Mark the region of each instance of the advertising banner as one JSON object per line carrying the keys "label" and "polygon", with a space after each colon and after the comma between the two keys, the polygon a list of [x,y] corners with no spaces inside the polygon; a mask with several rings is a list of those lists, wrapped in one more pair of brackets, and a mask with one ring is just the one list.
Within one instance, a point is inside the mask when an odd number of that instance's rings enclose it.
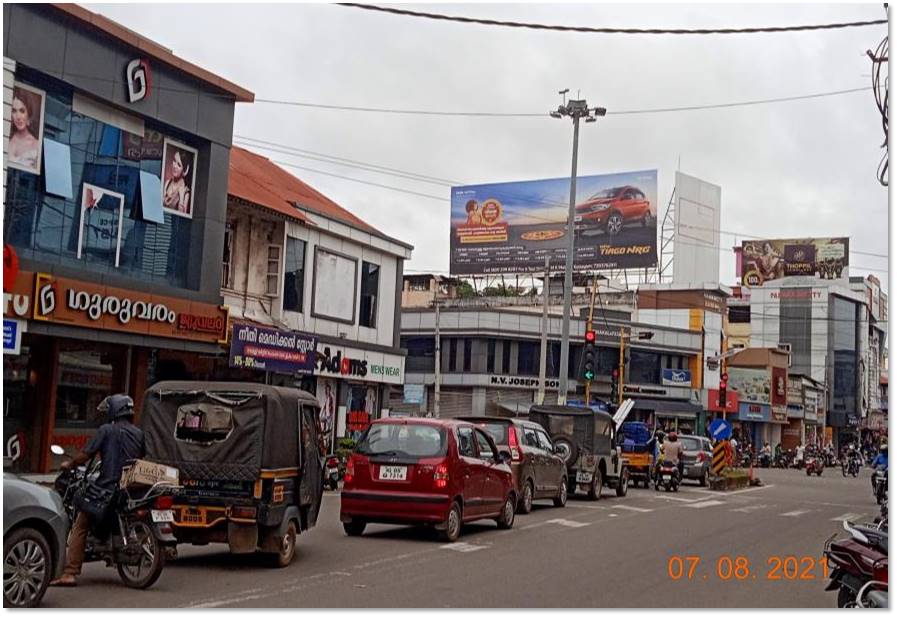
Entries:
{"label": "advertising banner", "polygon": [[787,404],[787,369],[780,367],[774,367],[771,369],[772,375],[772,382],[771,401],[772,405],[783,406]]}
{"label": "advertising banner", "polygon": [[832,238],[778,239],[743,241],[739,257],[741,261],[737,269],[741,272],[742,285],[752,287],[762,286],[765,282],[795,276],[802,276],[823,279],[840,279],[848,277],[849,253],[849,238]]}
{"label": "advertising banner", "polygon": [[[569,177],[518,182],[453,187],[451,200],[450,271],[452,275],[543,272],[547,256],[552,268],[558,270],[564,267],[568,240],[566,227],[569,207],[570,181]],[[581,270],[612,268],[651,267],[657,264],[657,170],[577,177],[574,225],[574,269]]]}
{"label": "advertising banner", "polygon": [[770,385],[769,372],[765,369],[741,368],[731,367],[727,369],[729,379],[727,388],[738,392],[741,403],[757,403],[769,405],[770,401]]}
{"label": "advertising banner", "polygon": [[315,336],[296,332],[279,330],[247,324],[234,324],[230,349],[229,366],[237,368],[244,368],[288,374],[312,374],[315,364],[315,352],[317,340]]}
{"label": "advertising banner", "polygon": [[662,376],[662,385],[691,385],[691,371],[684,369],[663,369]]}

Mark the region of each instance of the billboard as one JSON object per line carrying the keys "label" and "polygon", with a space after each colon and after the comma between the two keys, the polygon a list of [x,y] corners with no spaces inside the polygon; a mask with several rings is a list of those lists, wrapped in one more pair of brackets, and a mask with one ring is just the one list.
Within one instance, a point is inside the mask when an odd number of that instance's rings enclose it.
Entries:
{"label": "billboard", "polygon": [[[451,200],[450,273],[456,275],[544,272],[546,256],[553,270],[564,268],[568,240],[566,225],[569,207],[570,179],[565,178],[453,187]],[[575,205],[574,234],[574,268],[579,271],[607,268],[654,267],[657,262],[657,170],[642,171],[578,177]]]}
{"label": "billboard", "polygon": [[800,276],[824,279],[844,279],[848,278],[849,252],[849,238],[820,238],[755,240],[743,241],[739,255],[740,263],[738,269],[743,285],[751,287],[760,286],[769,281],[795,276]]}
{"label": "billboard", "polygon": [[673,283],[690,283],[719,282],[720,258],[721,187],[687,175],[677,171],[675,191],[676,197],[673,272]]}

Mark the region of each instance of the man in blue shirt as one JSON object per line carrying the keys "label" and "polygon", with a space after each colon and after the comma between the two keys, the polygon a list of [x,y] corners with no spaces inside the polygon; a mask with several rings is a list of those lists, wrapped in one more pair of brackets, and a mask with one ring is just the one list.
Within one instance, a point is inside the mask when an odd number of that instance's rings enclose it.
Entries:
{"label": "man in blue shirt", "polygon": [[873,470],[879,467],[883,467],[886,471],[888,467],[888,460],[887,445],[885,444],[881,444],[879,454],[875,458],[872,463]]}

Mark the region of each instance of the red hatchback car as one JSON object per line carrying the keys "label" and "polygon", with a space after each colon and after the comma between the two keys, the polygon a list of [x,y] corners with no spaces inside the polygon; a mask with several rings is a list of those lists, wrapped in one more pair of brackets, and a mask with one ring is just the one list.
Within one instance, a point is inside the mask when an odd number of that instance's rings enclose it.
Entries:
{"label": "red hatchback car", "polygon": [[494,519],[500,528],[510,529],[514,522],[517,496],[507,454],[499,452],[490,436],[479,427],[464,421],[416,418],[392,418],[374,421],[356,447],[347,464],[341,496],[340,520],[349,536],[360,536],[368,523],[409,524],[426,524],[438,529],[443,539],[452,543],[459,537],[463,523],[489,518]]}
{"label": "red hatchback car", "polygon": [[641,190],[632,186],[624,186],[608,189],[597,193],[575,207],[574,228],[575,233],[580,234],[586,229],[601,228],[610,236],[615,236],[623,230],[624,225],[634,222],[638,222],[644,226],[650,225],[652,218],[649,201]]}

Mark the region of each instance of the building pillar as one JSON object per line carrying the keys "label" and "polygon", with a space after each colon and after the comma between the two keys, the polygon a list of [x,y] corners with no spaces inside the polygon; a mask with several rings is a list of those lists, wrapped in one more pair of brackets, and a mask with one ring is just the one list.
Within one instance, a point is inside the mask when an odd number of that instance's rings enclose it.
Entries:
{"label": "building pillar", "polygon": [[486,387],[474,387],[472,393],[472,414],[478,416],[486,416]]}

